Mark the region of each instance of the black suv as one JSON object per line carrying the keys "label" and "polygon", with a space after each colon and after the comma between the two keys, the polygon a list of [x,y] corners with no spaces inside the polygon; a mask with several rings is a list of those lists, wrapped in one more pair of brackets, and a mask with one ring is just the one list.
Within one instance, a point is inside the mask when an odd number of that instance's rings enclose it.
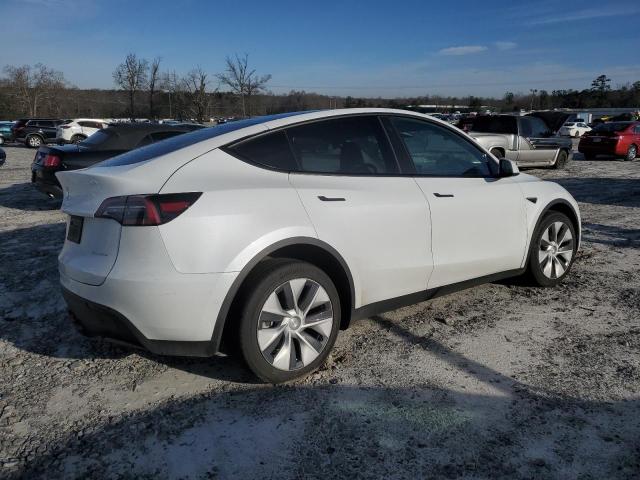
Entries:
{"label": "black suv", "polygon": [[12,129],[15,141],[19,142],[23,142],[28,146],[32,148],[38,148],[43,144],[56,142],[57,130],[58,125],[62,124],[66,120],[58,119],[21,119],[16,123]]}

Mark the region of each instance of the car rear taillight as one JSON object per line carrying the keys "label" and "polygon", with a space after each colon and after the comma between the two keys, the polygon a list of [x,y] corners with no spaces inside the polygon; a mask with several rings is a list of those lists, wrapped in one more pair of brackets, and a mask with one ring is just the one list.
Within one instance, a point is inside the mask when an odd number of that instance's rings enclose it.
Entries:
{"label": "car rear taillight", "polygon": [[57,155],[47,154],[43,159],[41,164],[45,167],[56,167],[60,166],[61,162],[61,158]]}
{"label": "car rear taillight", "polygon": [[182,214],[201,196],[202,192],[189,192],[189,193],[136,195],[112,197],[104,200],[94,215],[97,218],[112,218],[124,226],[149,226],[165,224]]}

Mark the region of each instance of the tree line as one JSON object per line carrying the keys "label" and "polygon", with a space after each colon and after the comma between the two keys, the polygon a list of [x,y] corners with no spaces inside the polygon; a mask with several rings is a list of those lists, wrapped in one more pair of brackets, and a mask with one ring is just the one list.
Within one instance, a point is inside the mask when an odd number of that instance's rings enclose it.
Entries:
{"label": "tree line", "polygon": [[456,105],[468,105],[471,110],[480,111],[486,107],[494,111],[508,112],[533,109],[613,107],[640,107],[640,81],[612,88],[610,79],[604,74],[594,79],[590,86],[582,90],[543,90],[531,89],[527,92],[506,92],[502,98],[471,96],[464,97],[429,95],[414,97],[380,98],[329,96],[298,90],[276,95],[267,90],[271,74],[259,74],[250,66],[248,54],[226,56],[224,72],[212,74],[198,66],[181,75],[174,70],[163,70],[162,58],[158,57],[148,60],[131,53],[113,71],[114,89],[79,89],[71,84],[61,72],[42,64],[3,67],[4,76],[0,78],[0,119],[43,116],[49,117],[156,118],[173,118],[184,120],[206,121],[213,117],[239,117],[314,109],[365,107],[403,108],[409,105],[436,104],[441,111],[453,111]]}

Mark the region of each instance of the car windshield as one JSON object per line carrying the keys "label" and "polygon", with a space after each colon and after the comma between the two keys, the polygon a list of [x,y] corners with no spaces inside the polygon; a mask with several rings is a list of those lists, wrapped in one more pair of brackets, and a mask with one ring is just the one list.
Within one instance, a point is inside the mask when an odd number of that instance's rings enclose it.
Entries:
{"label": "car windshield", "polygon": [[515,117],[505,116],[480,116],[482,117],[477,117],[473,120],[473,124],[471,130],[475,132],[486,133],[502,133],[517,134],[517,126]]}
{"label": "car windshield", "polygon": [[613,122],[611,123],[606,123],[597,125],[593,130],[595,132],[619,132],[624,130],[632,124],[628,122]]}
{"label": "car windshield", "polygon": [[105,167],[129,165],[143,162],[181,149],[212,138],[244,128],[277,119],[309,112],[292,112],[281,114],[257,117],[236,121],[198,130],[180,135],[140,148],[131,151],[97,164],[99,167]]}

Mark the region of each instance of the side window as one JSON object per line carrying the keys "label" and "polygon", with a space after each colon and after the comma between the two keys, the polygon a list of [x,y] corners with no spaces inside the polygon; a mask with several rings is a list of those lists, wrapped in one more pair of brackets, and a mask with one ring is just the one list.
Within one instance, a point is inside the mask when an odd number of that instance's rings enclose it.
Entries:
{"label": "side window", "polygon": [[230,154],[239,157],[253,163],[276,169],[288,171],[294,171],[298,169],[297,165],[290,148],[284,131],[280,131],[255,137],[238,143],[226,149]]}
{"label": "side window", "polygon": [[533,127],[531,121],[531,117],[521,117],[519,120],[520,125],[520,129],[519,134],[520,136],[528,138],[532,137],[533,129]]}
{"label": "side window", "polygon": [[404,143],[418,175],[446,177],[491,177],[497,169],[497,165],[483,152],[470,142],[445,128],[425,121],[401,117],[392,117],[391,122]]}
{"label": "side window", "polygon": [[634,131],[636,134],[640,134],[640,125],[636,125],[634,129]]}
{"label": "side window", "polygon": [[328,173],[351,175],[382,175],[399,173],[399,168],[378,118],[374,116],[358,116],[354,117],[330,119],[289,128],[287,132],[293,151],[303,172]]}
{"label": "side window", "polygon": [[38,127],[40,126],[38,121],[28,121],[25,126],[28,127]]}
{"label": "side window", "polygon": [[49,121],[40,121],[39,124],[40,127],[46,128],[50,128],[54,127],[54,126],[53,122]]}
{"label": "side window", "polygon": [[92,128],[96,128],[94,122],[86,121],[79,121],[81,122],[77,122],[79,126],[83,127]]}

